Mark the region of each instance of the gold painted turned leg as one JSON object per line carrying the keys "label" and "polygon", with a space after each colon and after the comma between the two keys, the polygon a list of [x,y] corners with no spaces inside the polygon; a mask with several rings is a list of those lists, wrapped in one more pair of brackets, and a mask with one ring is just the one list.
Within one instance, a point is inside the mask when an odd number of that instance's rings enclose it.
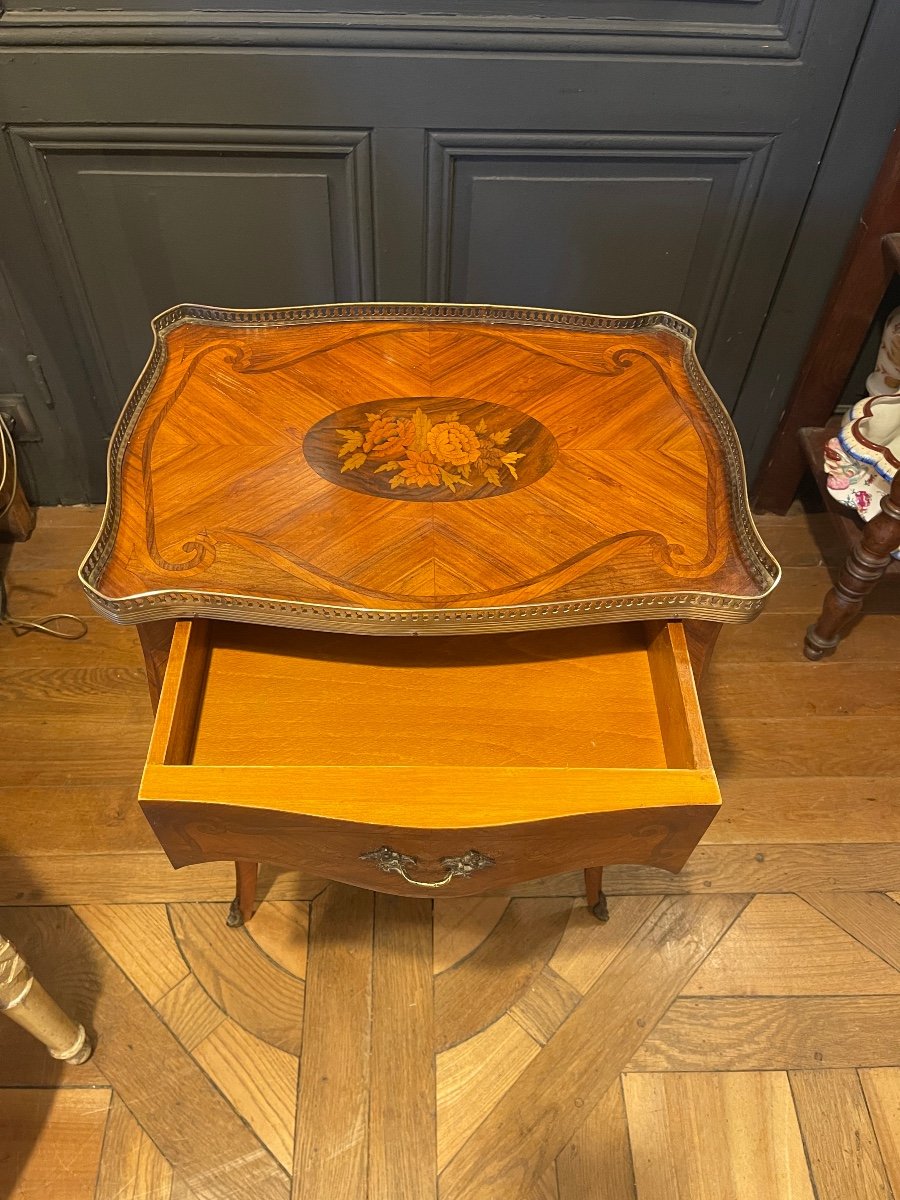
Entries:
{"label": "gold painted turned leg", "polygon": [[246,861],[235,861],[236,881],[236,894],[232,902],[227,919],[227,926],[232,927],[238,927],[248,922],[254,913],[259,867],[259,863]]}
{"label": "gold painted turned leg", "polygon": [[587,904],[598,921],[605,922],[609,920],[609,914],[607,900],[602,888],[603,867],[590,867],[585,869],[584,873]]}
{"label": "gold painted turned leg", "polygon": [[78,1065],[86,1061],[92,1053],[92,1046],[83,1026],[67,1016],[34,977],[28,965],[8,940],[0,936],[0,1010],[45,1045],[52,1057]]}

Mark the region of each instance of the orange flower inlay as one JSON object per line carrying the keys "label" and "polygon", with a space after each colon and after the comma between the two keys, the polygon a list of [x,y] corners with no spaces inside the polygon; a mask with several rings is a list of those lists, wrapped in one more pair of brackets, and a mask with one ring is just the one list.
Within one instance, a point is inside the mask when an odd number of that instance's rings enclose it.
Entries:
{"label": "orange flower inlay", "polygon": [[410,449],[409,456],[400,462],[401,474],[399,478],[406,484],[421,487],[430,485],[435,486],[439,485],[441,481],[440,468],[435,462],[432,454],[428,450],[420,454]]}
{"label": "orange flower inlay", "polygon": [[446,421],[434,425],[429,432],[427,439],[429,448],[438,462],[461,466],[477,462],[482,453],[478,435],[470,427],[458,421]]}
{"label": "orange flower inlay", "polygon": [[401,455],[412,445],[415,431],[412,420],[401,420],[386,418],[379,418],[372,421],[362,443],[362,450],[372,456],[386,461]]}

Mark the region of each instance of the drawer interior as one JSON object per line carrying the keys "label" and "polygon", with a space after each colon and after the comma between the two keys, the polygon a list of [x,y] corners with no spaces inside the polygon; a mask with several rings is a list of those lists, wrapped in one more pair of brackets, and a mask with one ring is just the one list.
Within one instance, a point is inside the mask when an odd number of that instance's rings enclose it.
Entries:
{"label": "drawer interior", "polygon": [[198,620],[178,622],[149,762],[202,767],[531,767],[663,770],[708,770],[710,766],[683,629],[678,623],[638,622],[475,637],[367,637]]}

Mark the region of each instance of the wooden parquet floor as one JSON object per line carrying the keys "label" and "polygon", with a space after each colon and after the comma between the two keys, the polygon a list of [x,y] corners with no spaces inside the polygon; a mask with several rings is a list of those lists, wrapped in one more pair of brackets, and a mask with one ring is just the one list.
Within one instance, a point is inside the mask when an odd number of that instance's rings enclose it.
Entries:
{"label": "wooden parquet floor", "polygon": [[[133,801],[151,720],[135,635],[90,617],[90,636],[72,645],[0,630],[3,735],[0,750],[0,929],[20,945],[47,986],[98,1035],[96,1054],[83,1068],[64,1067],[0,1017],[0,1198],[14,1200],[900,1200],[900,592],[889,581],[835,659],[813,666],[799,656],[803,632],[827,584],[825,518],[800,515],[761,522],[787,577],[767,613],[753,625],[726,630],[701,696],[726,805],[688,866],[677,878],[649,869],[610,869],[611,921],[601,927],[585,912],[578,876],[559,876],[499,896],[411,902],[286,873],[264,872],[264,903],[249,928],[228,931],[223,922],[232,882],[227,866],[170,870]],[[29,615],[65,608],[87,614],[73,571],[100,515],[96,510],[45,510],[32,542],[14,549],[8,573],[13,611]]]}

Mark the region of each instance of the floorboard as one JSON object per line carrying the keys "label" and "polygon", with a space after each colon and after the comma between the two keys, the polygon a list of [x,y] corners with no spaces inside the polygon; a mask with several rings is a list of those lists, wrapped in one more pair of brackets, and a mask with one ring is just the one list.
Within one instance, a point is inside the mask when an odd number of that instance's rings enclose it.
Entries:
{"label": "floorboard", "polygon": [[787,1076],[781,1072],[625,1075],[625,1099],[639,1200],[763,1200],[817,1200],[807,1170],[803,1144]]}
{"label": "floorboard", "polygon": [[371,893],[334,884],[312,903],[307,981],[307,999],[300,1073],[292,1200],[312,1200],[344,1194],[363,1197],[367,1196],[369,1101],[372,1055],[371,1032],[374,899]]}
{"label": "floorboard", "polygon": [[109,1088],[59,1088],[55,1089],[33,1088],[13,1089],[0,1089],[0,1196],[26,1200],[38,1200],[57,1195],[60,1180],[64,1180],[66,1200],[93,1200],[111,1095]]}
{"label": "floorboard", "polygon": [[892,1194],[860,1081],[854,1069],[828,1071],[795,1071],[790,1076],[794,1099],[818,1200],[893,1200]]}
{"label": "floorboard", "polygon": [[621,1080],[617,1080],[607,1090],[557,1158],[556,1167],[560,1200],[637,1200],[630,1130]]}

